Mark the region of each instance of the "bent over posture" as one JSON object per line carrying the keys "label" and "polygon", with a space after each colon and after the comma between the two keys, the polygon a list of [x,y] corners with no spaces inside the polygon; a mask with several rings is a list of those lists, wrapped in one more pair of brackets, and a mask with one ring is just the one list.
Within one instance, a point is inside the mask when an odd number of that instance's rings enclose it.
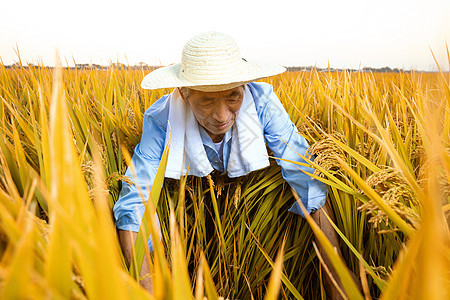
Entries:
{"label": "bent over posture", "polygon": [[[136,146],[132,161],[136,174],[136,178],[128,168],[126,175],[132,177],[134,182],[140,186],[147,200],[165,146],[171,133],[171,143],[165,177],[177,179],[186,174],[203,177],[216,170],[232,177],[238,177],[269,166],[269,161],[266,145],[270,148],[282,169],[283,177],[300,197],[307,210],[320,225],[330,241],[339,249],[337,236],[322,212],[332,215],[329,206],[325,206],[327,191],[326,185],[319,181],[314,180],[299,169],[312,173],[312,169],[295,165],[284,160],[304,162],[299,154],[304,155],[308,147],[306,140],[301,136],[269,84],[252,81],[284,72],[286,68],[253,62],[242,59],[235,41],[227,35],[215,32],[208,32],[194,37],[184,46],[181,63],[155,70],[144,78],[141,84],[144,89],[175,88],[172,93],[164,96],[154,103],[145,113],[141,142]],[[124,182],[119,199],[114,208],[114,213],[120,241],[125,257],[128,261],[131,253],[131,245],[135,241],[144,210],[141,198],[136,187]],[[333,298],[338,297],[336,290],[328,279],[327,291]],[[296,214],[303,215],[298,204],[294,201],[289,211]],[[151,291],[151,281],[148,277],[140,283]],[[141,274],[148,273],[148,264],[144,261]],[[148,243],[150,252],[154,249],[150,239]]]}

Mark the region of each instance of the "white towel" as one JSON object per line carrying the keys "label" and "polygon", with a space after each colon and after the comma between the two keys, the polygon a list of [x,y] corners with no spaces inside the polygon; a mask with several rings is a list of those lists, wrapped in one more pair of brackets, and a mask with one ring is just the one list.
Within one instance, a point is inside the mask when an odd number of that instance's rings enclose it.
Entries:
{"label": "white towel", "polygon": [[[189,105],[184,102],[177,88],[169,96],[169,100],[168,134],[166,136],[166,145],[171,135],[171,143],[165,175],[165,177],[177,179],[186,174],[189,168],[189,175],[203,177],[211,173],[213,169],[206,154],[200,134],[197,121]],[[229,177],[237,177],[246,175],[253,171],[269,166],[268,155],[261,127],[257,114],[254,100],[247,86],[245,86],[243,102],[238,115],[232,128],[232,137],[229,161],[226,169]]]}

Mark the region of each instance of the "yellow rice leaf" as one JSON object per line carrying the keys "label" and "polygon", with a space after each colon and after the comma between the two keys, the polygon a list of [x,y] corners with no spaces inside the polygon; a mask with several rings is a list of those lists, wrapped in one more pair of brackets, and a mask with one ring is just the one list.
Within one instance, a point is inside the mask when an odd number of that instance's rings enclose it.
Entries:
{"label": "yellow rice leaf", "polygon": [[52,205],[57,205],[61,204],[66,209],[70,206],[70,202],[74,200],[72,191],[73,185],[71,178],[71,165],[73,162],[73,151],[70,145],[70,140],[71,134],[67,132],[69,125],[67,119],[66,104],[62,89],[61,76],[61,69],[57,68],[54,73],[54,79],[53,92],[50,116],[51,120],[50,129],[51,133],[49,141],[50,145],[51,171],[50,175],[51,195],[49,205],[50,214],[49,217],[49,222],[51,226],[46,267],[46,277],[49,283],[63,296],[69,298],[71,293],[72,284],[71,271],[71,262],[72,254],[68,240],[64,228],[64,224],[55,211],[52,211]]}
{"label": "yellow rice leaf", "polygon": [[203,252],[201,252],[200,257],[200,263],[202,266],[203,271],[204,283],[206,291],[207,297],[208,295],[208,300],[218,300],[219,298],[213,282],[212,279],[210,270],[205,258]]}
{"label": "yellow rice leaf", "polygon": [[0,299],[25,299],[30,298],[31,294],[29,289],[31,280],[31,274],[33,274],[33,255],[34,229],[32,219],[25,217],[24,223],[21,227],[21,236],[17,243],[10,243],[9,248],[5,254],[0,264],[1,268],[5,268],[5,272],[2,275],[2,287],[0,290]]}
{"label": "yellow rice leaf", "polygon": [[281,283],[281,278],[283,262],[283,257],[285,241],[284,239],[282,246],[278,252],[277,258],[276,259],[274,268],[270,277],[269,284],[265,295],[264,300],[277,299],[277,295],[279,294],[279,291]]}
{"label": "yellow rice leaf", "polygon": [[185,253],[178,229],[176,225],[175,216],[173,211],[171,208],[170,215],[170,222],[171,244],[172,266],[172,276],[174,291],[174,298],[176,299],[191,298],[192,293],[191,286],[189,278],[188,269],[187,263],[185,257]]}

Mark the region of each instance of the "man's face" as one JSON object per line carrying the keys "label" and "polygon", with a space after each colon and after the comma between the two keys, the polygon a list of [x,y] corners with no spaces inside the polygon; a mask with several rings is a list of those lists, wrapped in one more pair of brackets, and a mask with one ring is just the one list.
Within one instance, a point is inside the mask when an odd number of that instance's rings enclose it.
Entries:
{"label": "man's face", "polygon": [[244,86],[240,86],[229,90],[217,92],[206,92],[191,90],[190,94],[186,100],[189,104],[199,124],[204,127],[215,143],[221,141],[225,133],[231,128],[235,121],[242,104],[244,92]]}

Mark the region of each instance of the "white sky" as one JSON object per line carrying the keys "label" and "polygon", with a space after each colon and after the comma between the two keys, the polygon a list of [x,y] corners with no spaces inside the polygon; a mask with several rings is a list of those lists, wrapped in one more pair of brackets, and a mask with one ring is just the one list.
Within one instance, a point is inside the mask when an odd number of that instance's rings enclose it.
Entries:
{"label": "white sky", "polygon": [[442,67],[447,71],[449,64],[447,58],[445,44],[450,42],[450,0],[320,0],[298,1],[276,0],[238,1],[188,0],[184,1],[94,0],[67,1],[63,0],[5,0],[0,5],[0,56],[4,64],[12,64],[18,60],[15,50],[17,44],[23,62],[36,63],[40,61],[47,65],[54,65],[56,48],[63,61],[82,63],[97,63],[105,65],[118,61],[132,65],[142,61],[152,65],[163,65],[179,62],[183,45],[194,35],[205,31],[216,30],[229,34],[237,40],[243,57],[289,66],[309,66],[326,67],[328,63],[335,68],[381,67],[386,66],[429,71],[437,69],[431,54],[430,46]]}

